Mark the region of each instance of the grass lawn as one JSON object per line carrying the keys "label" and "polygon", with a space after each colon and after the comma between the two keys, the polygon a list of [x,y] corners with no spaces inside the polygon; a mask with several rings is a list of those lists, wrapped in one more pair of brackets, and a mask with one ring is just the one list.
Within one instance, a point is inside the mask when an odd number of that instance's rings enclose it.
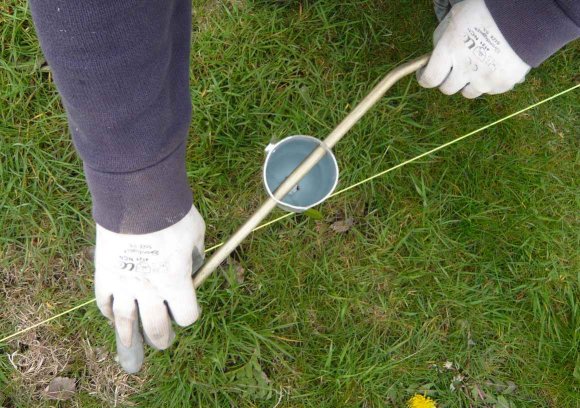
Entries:
{"label": "grass lawn", "polygon": [[[580,391],[580,92],[576,90],[417,162],[330,199],[318,208],[323,219],[296,215],[256,232],[239,248],[227,266],[198,291],[203,312],[199,323],[180,331],[173,347],[165,352],[148,351],[146,364],[139,376],[124,375],[114,361],[114,334],[93,303],[0,345],[0,407],[138,406],[149,407],[403,407],[412,394],[428,394],[442,407],[580,407]],[[303,133],[323,138],[385,73],[401,62],[429,51],[436,22],[429,0],[262,1],[254,0],[195,0],[190,83],[194,108],[188,150],[188,173],[197,204],[208,225],[207,247],[223,241],[250,215],[264,197],[261,175],[264,147],[271,138]],[[0,6],[0,338],[93,297],[91,250],[94,241],[88,190],[68,134],[65,114],[40,50],[24,0],[5,0]],[[578,42],[559,52],[512,92],[471,101],[420,88],[412,77],[402,81],[335,148],[341,171],[340,189],[569,87],[579,80],[580,48]],[[76,380],[76,392],[68,401],[48,400],[43,391],[56,375]]]}

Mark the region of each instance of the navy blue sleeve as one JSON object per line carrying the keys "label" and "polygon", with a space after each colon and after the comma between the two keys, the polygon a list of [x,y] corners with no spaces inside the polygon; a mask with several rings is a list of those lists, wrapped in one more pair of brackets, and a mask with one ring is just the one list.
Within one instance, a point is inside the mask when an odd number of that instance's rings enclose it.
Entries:
{"label": "navy blue sleeve", "polygon": [[65,107],[74,144],[83,162],[86,177],[93,201],[93,217],[98,224],[114,232],[141,234],[160,230],[180,220],[191,209],[192,197],[185,170],[185,146],[191,115],[191,105],[188,80],[191,24],[191,2],[187,0],[31,0],[30,5],[39,40]]}
{"label": "navy blue sleeve", "polygon": [[580,37],[580,0],[485,0],[487,6],[500,30],[514,51],[530,66],[537,67],[546,59],[566,44]]}

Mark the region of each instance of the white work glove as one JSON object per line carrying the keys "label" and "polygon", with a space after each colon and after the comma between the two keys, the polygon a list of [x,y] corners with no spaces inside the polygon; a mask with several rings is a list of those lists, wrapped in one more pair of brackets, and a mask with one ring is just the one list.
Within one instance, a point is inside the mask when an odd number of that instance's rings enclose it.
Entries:
{"label": "white work glove", "polygon": [[485,4],[484,0],[466,0],[454,5],[434,33],[433,38],[435,48],[426,67],[417,73],[417,78],[421,86],[428,88],[438,87],[444,94],[451,95],[461,91],[466,98],[475,98],[484,93],[497,94],[511,90],[515,84],[523,82],[530,67],[512,49],[498,28]]}
{"label": "white work glove", "polygon": [[116,332],[118,360],[127,372],[132,373],[139,371],[143,361],[143,340],[140,333],[139,319],[146,342],[157,349],[165,349],[170,345],[174,337],[171,319],[181,326],[187,326],[196,321],[200,313],[192,280],[192,271],[197,270],[203,261],[205,224],[197,209],[193,206],[186,216],[174,225],[157,232],[137,235],[115,233],[96,225],[95,277],[95,289],[97,304],[102,313],[114,322]]}

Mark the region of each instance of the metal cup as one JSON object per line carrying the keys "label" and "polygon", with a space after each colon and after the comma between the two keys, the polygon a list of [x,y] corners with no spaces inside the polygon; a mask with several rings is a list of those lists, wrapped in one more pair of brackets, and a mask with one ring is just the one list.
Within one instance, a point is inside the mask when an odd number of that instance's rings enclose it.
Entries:
{"label": "metal cup", "polygon": [[[291,212],[302,212],[325,201],[337,186],[339,173],[337,161],[331,150],[321,141],[311,136],[298,135],[288,137],[266,147],[266,157],[263,169],[263,179],[267,194],[278,203],[278,207]],[[304,159],[310,155],[318,146],[322,146],[327,152],[323,157],[282,200],[277,200],[274,196],[274,192],[280,185]]]}

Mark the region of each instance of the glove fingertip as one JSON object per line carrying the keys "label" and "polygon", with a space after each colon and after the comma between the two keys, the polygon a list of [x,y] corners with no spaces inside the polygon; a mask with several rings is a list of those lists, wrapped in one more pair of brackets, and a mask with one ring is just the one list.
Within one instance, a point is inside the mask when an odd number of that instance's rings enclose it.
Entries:
{"label": "glove fingertip", "polygon": [[99,310],[108,320],[113,321],[114,321],[114,316],[112,310],[112,308],[110,304],[97,302],[97,305]]}
{"label": "glove fingertip", "polygon": [[442,49],[440,47],[436,47],[429,60],[426,66],[419,72],[417,77],[419,85],[425,88],[434,88],[440,86],[446,79],[452,69],[452,62],[450,58],[444,54]]}
{"label": "glove fingertip", "polygon": [[113,301],[113,297],[111,293],[102,291],[97,288],[95,290],[96,303],[98,308],[103,315],[107,318],[112,321],[114,320],[114,316],[112,307]]}
{"label": "glove fingertip", "polygon": [[170,347],[174,340],[176,336],[174,331],[170,327],[168,331],[161,336],[156,336],[155,340],[148,336],[146,332],[143,333],[146,343],[151,347],[157,350],[164,350]]}
{"label": "glove fingertip", "polygon": [[132,325],[132,337],[129,339],[130,345],[127,347],[121,339],[117,330],[116,331],[117,360],[122,367],[127,373],[132,374],[138,372],[141,368],[144,360],[143,339],[139,330],[138,322],[136,319]]}
{"label": "glove fingertip", "polygon": [[415,76],[417,81],[420,82],[420,78],[422,77],[425,67],[421,67],[416,71]]}
{"label": "glove fingertip", "polygon": [[138,317],[135,303],[125,299],[114,302],[113,307],[115,330],[118,337],[125,347],[131,347],[133,339],[135,338],[136,334],[139,334]]}
{"label": "glove fingertip", "polygon": [[197,301],[193,287],[189,288],[186,288],[178,293],[175,293],[173,297],[170,301],[166,301],[166,305],[170,316],[176,324],[182,327],[186,327],[191,325],[199,319],[201,312],[199,304]]}
{"label": "glove fingertip", "polygon": [[464,97],[468,99],[474,99],[482,95],[484,93],[471,85],[469,83],[461,92]]}
{"label": "glove fingertip", "polygon": [[120,341],[125,347],[129,348],[131,347],[133,343],[134,331],[130,328],[128,328],[124,327],[124,324],[118,324],[116,321],[116,332],[118,337]]}

